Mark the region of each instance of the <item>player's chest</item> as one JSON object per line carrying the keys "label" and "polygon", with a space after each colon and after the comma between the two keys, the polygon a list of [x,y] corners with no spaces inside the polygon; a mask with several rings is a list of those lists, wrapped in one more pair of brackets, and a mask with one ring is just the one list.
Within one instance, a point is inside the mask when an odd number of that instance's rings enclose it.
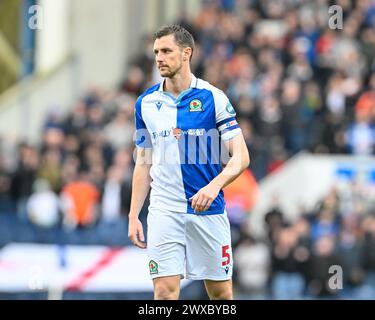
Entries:
{"label": "player's chest", "polygon": [[147,101],[147,104],[144,109],[142,115],[145,122],[146,126],[151,133],[160,133],[164,135],[168,134],[166,130],[172,130],[176,128],[183,130],[203,129],[207,130],[215,127],[215,107],[213,101],[197,95],[190,96],[186,96],[181,99],[176,99],[165,94],[160,94]]}

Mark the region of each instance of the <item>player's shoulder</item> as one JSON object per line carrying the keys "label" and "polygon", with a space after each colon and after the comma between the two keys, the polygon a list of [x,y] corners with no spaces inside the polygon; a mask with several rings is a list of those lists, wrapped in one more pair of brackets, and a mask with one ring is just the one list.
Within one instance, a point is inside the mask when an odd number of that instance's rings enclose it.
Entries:
{"label": "player's shoulder", "polygon": [[158,91],[160,87],[160,83],[158,83],[153,86],[148,88],[139,96],[137,100],[137,104],[140,104],[145,97],[155,92],[156,91]]}
{"label": "player's shoulder", "polygon": [[212,94],[216,97],[221,98],[225,98],[226,96],[226,94],[220,89],[216,87],[207,81],[206,81],[202,79],[198,79],[196,88],[199,89],[204,89],[212,92]]}

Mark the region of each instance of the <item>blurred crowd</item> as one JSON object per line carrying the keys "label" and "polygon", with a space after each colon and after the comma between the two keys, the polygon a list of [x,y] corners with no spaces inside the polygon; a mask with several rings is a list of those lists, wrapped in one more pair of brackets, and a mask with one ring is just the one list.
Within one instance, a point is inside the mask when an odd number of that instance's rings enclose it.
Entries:
{"label": "blurred crowd", "polygon": [[[40,146],[34,146],[25,142],[17,143],[9,139],[2,141],[2,155],[0,163],[0,209],[4,212],[17,212],[17,220],[26,226],[40,228],[36,231],[27,229],[9,234],[5,226],[10,217],[2,224],[4,232],[0,232],[0,240],[4,243],[16,240],[32,240],[44,242],[52,241],[97,243],[117,245],[128,244],[127,233],[127,215],[130,205],[132,171],[133,165],[133,135],[134,131],[133,116],[134,96],[119,92],[104,92],[97,88],[93,88],[75,104],[68,115],[63,115],[53,108],[45,120]],[[42,233],[43,229],[57,231],[50,233]],[[91,231],[89,236],[87,230]],[[58,234],[57,230],[63,233]]]}
{"label": "blurred crowd", "polygon": [[237,298],[242,299],[332,299],[336,298],[351,299],[375,299],[375,211],[374,195],[375,187],[356,182],[348,182],[343,186],[332,189],[312,211],[308,212],[302,208],[300,213],[294,221],[288,221],[279,206],[275,197],[274,206],[264,217],[265,228],[267,235],[261,239],[257,239],[244,228],[240,240],[235,244],[234,255],[236,266],[235,282],[237,289]]}
{"label": "blurred crowd", "polygon": [[[330,0],[207,0],[195,18],[182,15],[178,23],[190,30],[196,40],[192,65],[193,73],[225,91],[236,108],[238,120],[251,154],[250,168],[258,181],[278,168],[290,157],[303,149],[314,153],[375,154],[375,1]],[[68,114],[60,113],[57,102],[46,116],[39,145],[32,145],[15,137],[0,137],[0,246],[12,241],[56,242],[119,245],[128,245],[126,215],[129,211],[133,165],[134,101],[144,89],[161,80],[154,65],[153,38],[148,35],[118,88],[114,90],[92,87],[74,104]],[[281,211],[276,208],[267,215],[269,238],[260,240],[245,233],[236,246],[235,256],[238,261],[237,283],[239,294],[249,297],[267,297],[285,298],[333,295],[323,284],[325,265],[346,264],[349,272],[344,272],[345,281],[353,288],[359,288],[368,283],[374,284],[375,221],[369,210],[362,214],[342,210],[340,196],[337,192],[331,192],[314,213],[304,214],[295,223],[286,222]],[[343,9],[343,29],[329,29],[329,5],[337,4]],[[140,217],[145,221],[147,205],[146,203]]]}

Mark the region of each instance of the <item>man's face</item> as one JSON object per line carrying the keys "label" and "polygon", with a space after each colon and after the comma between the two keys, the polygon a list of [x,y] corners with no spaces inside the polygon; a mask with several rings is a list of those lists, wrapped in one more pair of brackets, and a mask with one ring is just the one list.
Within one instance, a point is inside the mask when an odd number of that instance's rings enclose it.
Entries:
{"label": "man's face", "polygon": [[177,74],[182,67],[183,61],[183,50],[179,47],[175,41],[173,34],[159,38],[155,40],[154,45],[154,51],[156,63],[162,77],[172,78]]}

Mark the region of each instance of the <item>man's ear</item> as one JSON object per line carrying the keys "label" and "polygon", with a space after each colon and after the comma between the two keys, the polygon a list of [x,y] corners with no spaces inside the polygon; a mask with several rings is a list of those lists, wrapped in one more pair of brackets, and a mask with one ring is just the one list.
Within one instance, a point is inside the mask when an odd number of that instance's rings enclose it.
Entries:
{"label": "man's ear", "polygon": [[192,53],[192,49],[189,47],[185,48],[184,47],[183,54],[183,60],[185,61],[189,60]]}

